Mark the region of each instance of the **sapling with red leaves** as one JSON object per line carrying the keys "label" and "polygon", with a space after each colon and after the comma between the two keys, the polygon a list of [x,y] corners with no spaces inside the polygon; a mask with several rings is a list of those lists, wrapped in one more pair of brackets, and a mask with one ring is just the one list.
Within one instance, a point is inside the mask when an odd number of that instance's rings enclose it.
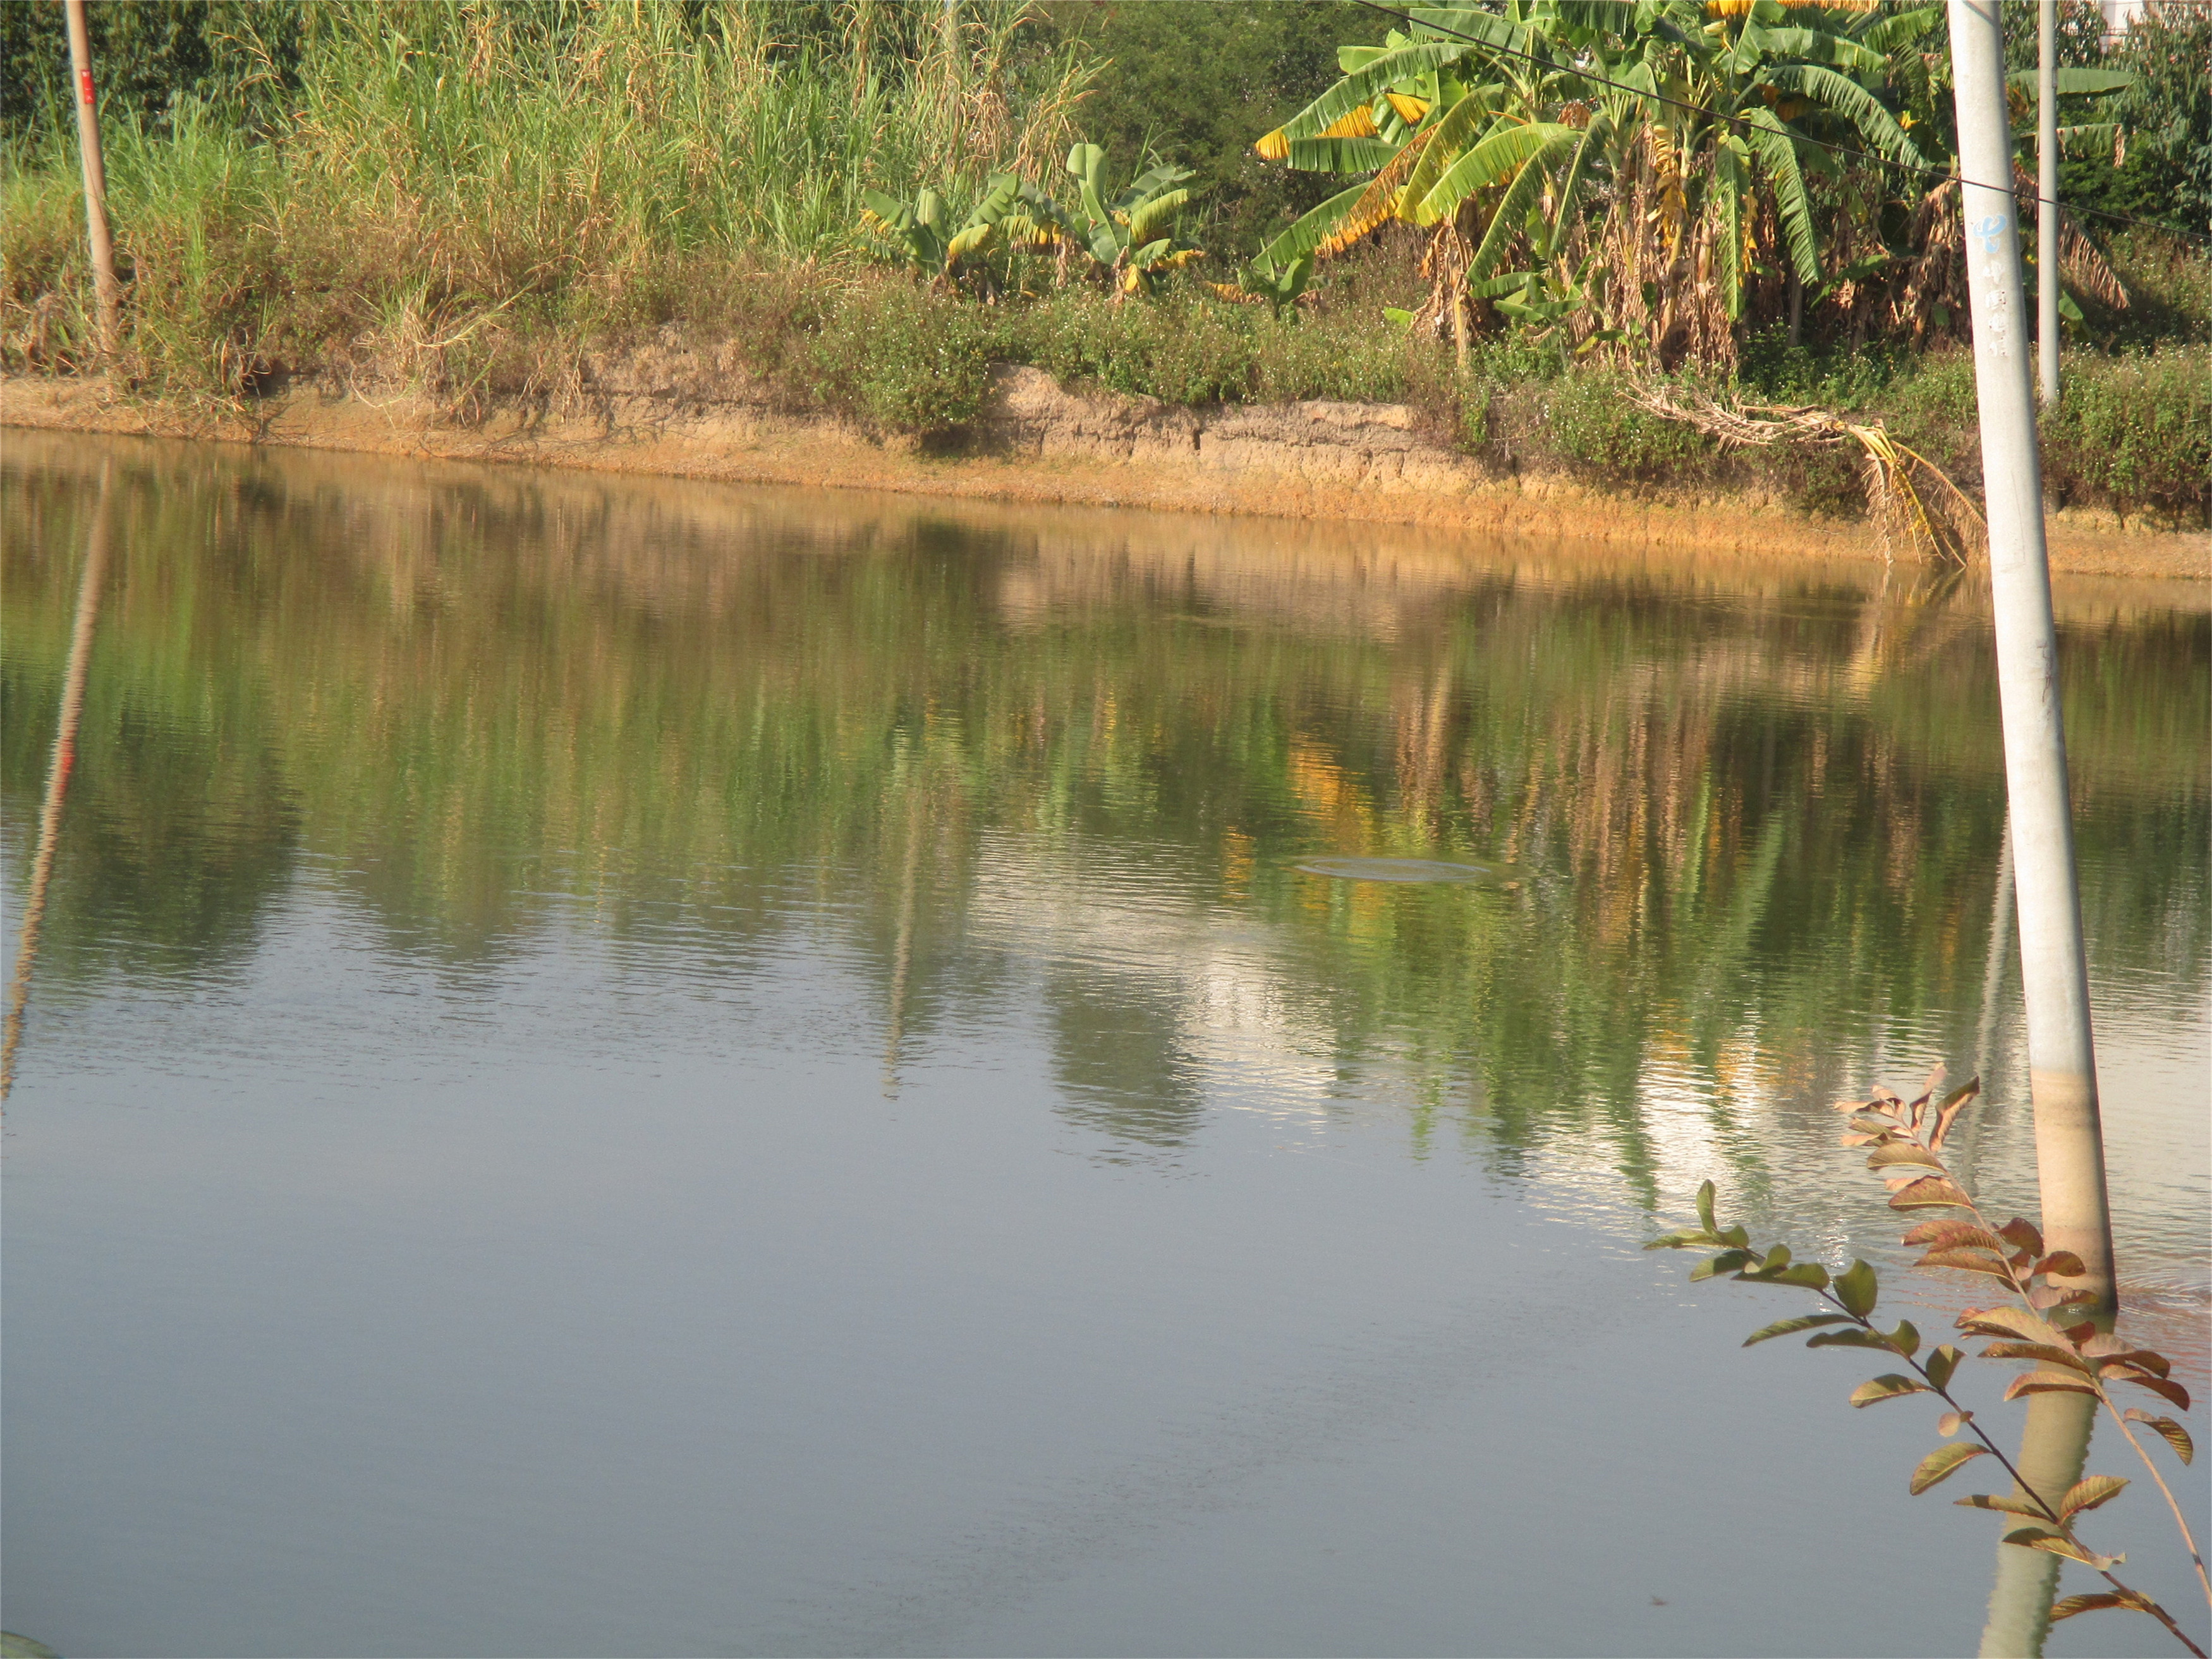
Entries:
{"label": "sapling with red leaves", "polygon": [[[1868,1164],[1884,1174],[1893,1210],[1936,1212],[1905,1233],[1904,1243],[1923,1249],[1915,1266],[1959,1269],[1995,1280],[2008,1295],[2004,1304],[1965,1310],[1955,1322],[1964,1336],[1990,1339],[1978,1358],[2033,1361],[2036,1368],[2013,1377],[2002,1397],[2008,1401],[2049,1392],[2087,1395],[2108,1413],[2165,1498],[2211,1607],[2212,1582],[2180,1506],[2135,1426],[2148,1427],[2185,1466],[2193,1461],[2193,1442],[2179,1421],[2128,1405],[2112,1392],[2122,1384],[2142,1389],[2186,1412],[2190,1398],[2163,1356],[2115,1336],[2096,1316],[2096,1293],[2063,1282],[2083,1274],[2083,1263],[2069,1251],[2045,1251],[2039,1230],[2021,1218],[1993,1229],[1942,1158],[1945,1142],[1961,1110],[1980,1091],[1978,1078],[1936,1101],[1940,1067],[1922,1095],[1909,1103],[1886,1089],[1837,1108],[1851,1115],[1844,1145],[1869,1148]],[[1738,1281],[1796,1286],[1814,1291],[1826,1305],[1821,1311],[1779,1321],[1752,1334],[1744,1346],[1812,1330],[1807,1346],[1869,1348],[1900,1358],[1910,1372],[1887,1372],[1860,1385],[1849,1398],[1855,1408],[1927,1393],[1948,1407],[1936,1426],[1944,1442],[1922,1459],[1907,1482],[1911,1495],[1923,1493],[1975,1459],[1990,1455],[2014,1478],[2015,1495],[1976,1494],[1957,1501],[1963,1506],[2003,1513],[2024,1521],[2003,1541],[2086,1565],[2105,1578],[2108,1589],[2062,1598],[2051,1609],[2053,1620],[2098,1610],[2131,1609],[2154,1617],[2197,1659],[2206,1654],[2160,1603],[2113,1576],[2124,1555],[2099,1553],[2078,1537],[2075,1520],[2112,1501],[2130,1482],[2112,1474],[2089,1474],[2055,1498],[2038,1492],[1952,1389],[1966,1352],[1947,1342],[1922,1353],[1922,1336],[1908,1321],[1886,1332],[1872,1321],[1879,1289],[1875,1270],[1862,1259],[1834,1275],[1820,1262],[1796,1262],[1784,1244],[1758,1250],[1741,1225],[1722,1226],[1715,1214],[1715,1186],[1709,1180],[1698,1193],[1698,1226],[1663,1236],[1646,1247],[1717,1251],[1691,1271],[1692,1281],[1728,1274]]]}

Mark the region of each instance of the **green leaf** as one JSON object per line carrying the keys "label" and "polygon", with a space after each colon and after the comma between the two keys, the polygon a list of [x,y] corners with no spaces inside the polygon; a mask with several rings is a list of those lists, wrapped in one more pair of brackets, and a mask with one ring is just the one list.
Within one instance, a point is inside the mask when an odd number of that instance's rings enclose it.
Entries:
{"label": "green leaf", "polygon": [[1611,118],[1603,110],[1594,112],[1584,128],[1559,193],[1553,231],[1543,254],[1547,260],[1557,258],[1576,216],[1576,205],[1594,159],[1601,156],[1613,128]]}
{"label": "green leaf", "polygon": [[2108,1475],[2092,1475],[2080,1480],[2068,1491],[2058,1507],[2061,1519],[2069,1519],[2075,1514],[2098,1508],[2115,1497],[2130,1484],[2126,1479]]}
{"label": "green leaf", "polygon": [[[1769,72],[1768,82],[1778,88],[1800,91],[1850,123],[1876,150],[1893,161],[1917,165],[1926,161],[1893,116],[1873,94],[1834,70],[1815,65],[1779,65]],[[1771,112],[1755,108],[1751,113],[1754,122],[1759,114]]]}
{"label": "green leaf", "polygon": [[2056,1555],[2083,1564],[2101,1571],[2125,1561],[2125,1555],[2102,1556],[2089,1551],[2075,1540],[2045,1528],[2030,1527],[2007,1534],[2003,1542]]}
{"label": "green leaf", "polygon": [[1368,186],[1363,182],[1334,195],[1297,220],[1255,257],[1254,266],[1266,273],[1279,273],[1297,258],[1310,256],[1319,244],[1326,240]]}
{"label": "green leaf", "polygon": [[1731,1249],[1698,1264],[1692,1269],[1688,1276],[1691,1282],[1698,1282],[1741,1267],[1753,1258],[1748,1250]]}
{"label": "green leaf", "polygon": [[1827,1288],[1830,1278],[1825,1267],[1816,1262],[1793,1264],[1779,1268],[1740,1273],[1738,1277],[1747,1280],[1806,1288],[1817,1291]]}
{"label": "green leaf", "polygon": [[2143,1423],[2165,1438],[2185,1466],[2193,1462],[2193,1441],[2185,1428],[2173,1419],[2164,1416],[2155,1416],[2136,1408],[2130,1408],[2123,1413],[2124,1419]]}
{"label": "green leaf", "polygon": [[1917,1379],[1893,1373],[1877,1376],[1859,1386],[1850,1397],[1849,1403],[1857,1408],[1917,1393],[1929,1391],[1924,1384]]}
{"label": "green leaf", "polygon": [[[2137,77],[2129,71],[2063,65],[2056,70],[2054,91],[2059,95],[2098,95],[2122,90],[2134,84]],[[2032,69],[2014,71],[2007,76],[2007,85],[2031,93],[2037,91],[2038,71]]]}
{"label": "green leaf", "polygon": [[1903,1357],[1910,1359],[1918,1350],[1921,1340],[1917,1328],[1908,1322],[1900,1321],[1895,1330],[1889,1334],[1888,1340],[1893,1348]]}
{"label": "green leaf", "polygon": [[1289,140],[1285,164],[1291,170],[1348,174],[1370,173],[1380,170],[1395,158],[1401,147],[1380,137],[1312,137]]}
{"label": "green leaf", "polygon": [[1709,1233],[1717,1231],[1718,1225],[1716,1217],[1716,1206],[1717,1189],[1714,1182],[1709,1179],[1702,1183],[1696,1196],[1696,1207],[1701,1225]]}
{"label": "green leaf", "polygon": [[1746,1339],[1742,1346],[1748,1346],[1770,1339],[1820,1327],[1846,1322],[1849,1316],[1840,1314],[1826,1313],[1804,1316],[1783,1320],[1762,1328]]}
{"label": "green leaf", "polygon": [[1963,1351],[1952,1345],[1944,1344],[1932,1351],[1923,1366],[1932,1385],[1938,1389],[1945,1389],[1964,1357]]}
{"label": "green leaf", "polygon": [[1851,1314],[1862,1318],[1869,1315],[1876,1304],[1878,1295],[1878,1280],[1875,1270],[1863,1260],[1855,1260],[1850,1267],[1835,1278],[1832,1289],[1837,1300]]}
{"label": "green leaf", "polygon": [[1279,129],[1287,141],[1316,137],[1352,110],[1372,104],[1378,96],[1398,82],[1459,61],[1472,49],[1463,42],[1421,41],[1380,53],[1338,82]]}
{"label": "green leaf", "polygon": [[[1447,166],[1463,151],[1476,126],[1495,117],[1495,88],[1479,88],[1464,95],[1429,127],[1431,136],[1405,184],[1405,202],[1418,204],[1427,196]],[[1700,1202],[1699,1213],[1711,1227],[1710,1200]]]}
{"label": "green leaf", "polygon": [[1909,1491],[1911,1495],[1919,1495],[1947,1478],[1966,1462],[1978,1456],[1986,1455],[1987,1449],[1978,1443],[1954,1442],[1942,1446],[1930,1452],[1917,1466],[1909,1481]]}
{"label": "green leaf", "polygon": [[[1407,198],[1405,216],[1415,224],[1433,224],[1449,216],[1474,191],[1513,173],[1515,180],[1492,224],[1506,216],[1516,193],[1534,199],[1534,183],[1523,187],[1530,168],[1565,141],[1570,143],[1580,138],[1577,130],[1557,124],[1531,123],[1505,126],[1490,134],[1455,158],[1420,199]],[[1474,270],[1474,275],[1488,275],[1487,267]],[[1534,179],[1540,183],[1540,167]]]}
{"label": "green leaf", "polygon": [[1808,1340],[1807,1347],[1845,1346],[1877,1349],[1885,1352],[1894,1352],[1888,1340],[1879,1333],[1855,1328],[1847,1330],[1825,1333]]}

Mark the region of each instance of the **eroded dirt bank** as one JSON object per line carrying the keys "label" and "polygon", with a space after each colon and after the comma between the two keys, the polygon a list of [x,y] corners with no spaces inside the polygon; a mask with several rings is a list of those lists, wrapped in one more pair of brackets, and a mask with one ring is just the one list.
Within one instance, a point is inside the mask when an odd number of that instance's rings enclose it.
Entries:
{"label": "eroded dirt bank", "polygon": [[[1881,538],[1868,524],[1811,519],[1778,501],[1675,490],[1657,498],[1609,495],[1554,476],[1500,476],[1425,435],[1407,406],[1324,403],[1191,410],[1110,394],[1070,394],[1036,368],[1002,367],[986,418],[943,447],[880,441],[842,422],[781,413],[747,396],[712,355],[669,346],[596,362],[590,386],[553,408],[495,408],[480,422],[456,423],[422,397],[325,385],[268,398],[251,417],[119,400],[100,381],[0,378],[0,423],[23,428],[203,439],[430,459],[464,459],[734,482],[886,490],[1028,503],[1103,506],[1403,525],[1651,551],[1881,560]],[[2084,574],[2212,578],[2212,535],[2122,527],[2108,519],[2062,513],[2051,526],[2053,568]]]}

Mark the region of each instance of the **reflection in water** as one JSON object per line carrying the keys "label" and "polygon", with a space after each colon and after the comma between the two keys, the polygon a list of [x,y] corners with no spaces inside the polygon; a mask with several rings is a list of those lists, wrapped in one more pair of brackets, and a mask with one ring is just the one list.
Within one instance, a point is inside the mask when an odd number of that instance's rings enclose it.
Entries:
{"label": "reflection in water", "polygon": [[73,767],[94,632],[108,556],[109,529],[108,487],[111,468],[104,465],[81,576],[55,735],[48,769],[15,965],[9,989],[3,1037],[0,1037],[0,1102],[12,1091],[18,1051],[22,1039],[27,1000],[53,867],[67,787]]}
{"label": "reflection in water", "polygon": [[[896,1091],[902,1054],[1040,960],[1065,1113],[1110,1157],[1175,1147],[1201,1130],[1219,1066],[1274,1068],[1325,1106],[1348,1078],[1388,1075],[1477,1147],[1656,1196],[1695,1184],[1717,1142],[1747,1198],[1842,1226],[1850,1203],[1790,1166],[1815,1154],[1825,1102],[1914,1054],[1982,1063],[2008,1125],[2013,967],[1986,617],[1972,587],[1948,578],[1752,568],[1728,581],[1632,574],[1537,550],[1493,565],[1394,532],[1224,527],[1207,521],[1048,519],[552,478],[493,471],[383,471],[365,495],[352,464],[307,457],[225,459],[149,446],[128,450],[117,494],[128,532],[87,727],[102,757],[64,839],[52,969],[88,987],[114,971],[203,976],[242,957],[303,858],[328,871],[393,943],[470,975],[520,958],[580,902],[611,939],[690,938],[704,951],[757,950],[807,914],[848,934],[878,991],[885,1089]],[[2206,621],[2115,587],[2075,599],[2064,653],[2091,938],[2105,982],[2129,984],[2142,1024],[2201,1022],[2207,963]],[[9,732],[46,722],[65,676],[70,565],[95,495],[66,450],[13,442],[7,485]],[[2132,1273],[2157,1295],[2201,1295],[2194,1249],[2146,1249],[2142,1226],[2191,1226],[2202,1157],[2172,1192],[2135,1191]],[[1316,883],[1293,867],[1319,856],[1513,863],[1518,888]],[[10,745],[10,799],[32,785],[31,753]],[[1968,1164],[1989,1157],[1985,1123],[1965,1139]],[[2010,1133],[1991,1178],[2021,1171]]]}
{"label": "reflection in water", "polygon": [[[233,1562],[339,1508],[319,1494],[419,1467],[434,1495],[392,1495],[383,1555],[327,1554],[416,1594],[445,1567],[407,1554],[416,1534],[535,1549],[503,1521],[569,1439],[657,1472],[629,1510],[554,1492],[544,1510],[576,1530],[529,1569],[551,1596],[620,1534],[659,1564],[702,1552],[660,1616],[773,1596],[820,1563],[872,1585],[914,1537],[949,1561],[948,1629],[975,1610],[961,1574],[1066,1547],[1009,1504],[1069,1467],[1097,1482],[1052,1510],[1086,1538],[1122,1472],[1277,1468],[1316,1436],[1364,1434],[1387,1397],[1505,1490],[1531,1490],[1544,1435],[1492,1413],[1504,1351],[1553,1355],[1570,1328],[1691,1330],[1672,1297],[1629,1310],[1622,1215],[1721,1177],[1736,1206],[1822,1254],[1896,1261],[1892,1212],[1837,1158],[1831,1101],[1946,1063],[1989,1079],[1959,1162],[1999,1208],[2033,1204],[1988,617],[1972,582],[1805,565],[1655,568],[1541,546],[1485,552],[1407,532],[968,507],[15,435],[0,467],[6,626],[0,817],[24,848],[69,683],[86,538],[104,512],[115,543],[52,876],[17,1115],[45,1111],[9,1316],[42,1334],[21,1426],[97,1419],[96,1467],[143,1357],[77,1368],[46,1357],[216,1297],[179,1344],[233,1316],[293,1366],[252,1410],[257,1374],[206,1387],[134,1469],[311,1419],[311,1451],[264,1466],[280,1498],[231,1537]],[[2162,589],[2062,588],[2063,651],[2126,1293],[2143,1338],[2202,1374],[2212,627]],[[1557,1648],[1579,1607],[1483,1634],[1400,1626],[1474,1571],[1455,1558],[1364,1625],[1413,1652]],[[1747,1626],[1735,1607],[1702,1638],[1638,1621],[1692,1616],[1666,1579],[1589,1618],[1583,1651],[1713,1651]],[[1687,1480],[1670,1396],[1606,1454],[1647,1462],[1638,1550],[1672,1536]],[[1622,1415],[1622,1352],[1512,1396],[1561,1436]],[[749,1626],[654,1625],[662,1650],[877,1651],[878,1632],[792,1638],[757,1608]],[[1510,871],[1509,882],[1328,880],[1300,872],[1327,860],[1419,860]],[[1482,1206],[1490,1184],[1586,1224],[1556,1250]],[[1407,1506],[1381,1480],[1411,1537],[1464,1540],[1459,1489]],[[95,1273],[136,1225],[196,1271]],[[1204,1399],[1207,1462],[1136,1433]],[[1253,1644],[1258,1625],[1168,1628],[1158,1651]],[[101,1606],[97,1571],[58,1555],[36,1580]],[[1009,1556],[945,1541],[943,1512],[1025,1541]],[[167,1089],[177,1110],[127,1121],[96,1108],[108,1079],[128,1105]],[[1516,1290],[1499,1299],[1466,1264],[1484,1227]],[[760,1520],[736,1577],[698,1540]],[[1778,1387],[1778,1447],[1819,1407]],[[217,1583],[180,1544],[165,1584]],[[135,1188],[114,1172],[158,1146],[158,1179]],[[470,1578],[439,1630],[476,1630]],[[911,1530],[854,1519],[912,1498]],[[359,1434],[324,1461],[325,1412]],[[505,1628],[445,1650],[516,1651]],[[114,458],[104,497],[82,455]]]}
{"label": "reflection in water", "polygon": [[[2094,1398],[2075,1394],[2044,1393],[2029,1396],[2021,1449],[2015,1464],[2022,1480],[2011,1488],[2014,1498],[2038,1497],[2055,1512],[2060,1499],[2082,1475],[2099,1406]],[[1978,1650],[1984,1659],[2040,1659],[2051,1625],[2051,1613],[2062,1562],[2055,1555],[2000,1543],[1988,1617]],[[2008,1516],[2000,1516],[2000,1534],[2015,1530],[2026,1522]]]}

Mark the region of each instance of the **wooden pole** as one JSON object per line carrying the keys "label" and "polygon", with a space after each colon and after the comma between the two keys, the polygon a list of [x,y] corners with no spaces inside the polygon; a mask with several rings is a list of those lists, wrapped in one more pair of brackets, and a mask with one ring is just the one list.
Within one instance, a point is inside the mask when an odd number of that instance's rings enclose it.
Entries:
{"label": "wooden pole", "polygon": [[2069,798],[2026,319],[1998,0],[1948,0],[1951,40],[1999,684],[2044,1239],[2050,1249],[2075,1253],[2087,1267],[2078,1284],[2094,1291],[2107,1311],[2116,1306],[2112,1247]]}
{"label": "wooden pole", "polygon": [[2059,251],[2058,167],[2056,98],[2057,0],[2041,0],[2039,7],[2038,210],[2038,278],[2039,362],[2041,402],[2047,410],[2059,403]]}
{"label": "wooden pole", "polygon": [[119,289],[106,203],[104,165],[99,131],[85,0],[64,0],[86,208],[90,258],[94,268],[102,356],[112,362],[118,349],[120,338]]}

